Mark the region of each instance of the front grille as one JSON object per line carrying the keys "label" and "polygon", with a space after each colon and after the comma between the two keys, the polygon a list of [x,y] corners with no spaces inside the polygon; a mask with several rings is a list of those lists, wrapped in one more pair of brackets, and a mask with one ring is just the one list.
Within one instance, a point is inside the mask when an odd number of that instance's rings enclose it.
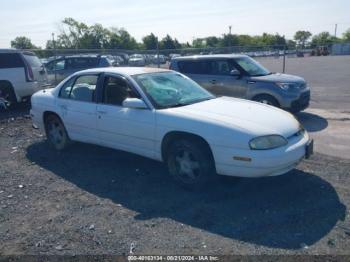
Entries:
{"label": "front grille", "polygon": [[308,107],[310,100],[310,91],[308,91],[303,93],[302,93],[299,98],[299,99],[293,102],[292,101],[292,105],[291,110],[295,112],[300,111]]}

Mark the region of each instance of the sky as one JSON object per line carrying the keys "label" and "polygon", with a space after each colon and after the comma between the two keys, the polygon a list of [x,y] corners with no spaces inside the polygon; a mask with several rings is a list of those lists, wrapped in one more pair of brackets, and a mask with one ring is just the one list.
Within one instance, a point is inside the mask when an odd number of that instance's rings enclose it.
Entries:
{"label": "sky", "polygon": [[89,25],[100,23],[105,27],[123,27],[139,41],[146,35],[152,32],[160,38],[168,34],[182,42],[190,42],[195,38],[210,36],[220,36],[229,31],[229,26],[232,25],[232,33],[239,34],[258,35],[264,32],[271,33],[278,33],[291,40],[295,32],[299,30],[308,30],[315,34],[325,30],[333,34],[336,22],[338,26],[337,35],[340,36],[346,29],[350,28],[350,0],[271,0],[267,1],[255,0],[155,0],[56,0],[0,0],[0,48],[10,47],[10,41],[19,36],[29,37],[34,45],[44,47],[47,40],[51,38],[52,33],[59,34],[60,24],[65,17],[71,17]]}

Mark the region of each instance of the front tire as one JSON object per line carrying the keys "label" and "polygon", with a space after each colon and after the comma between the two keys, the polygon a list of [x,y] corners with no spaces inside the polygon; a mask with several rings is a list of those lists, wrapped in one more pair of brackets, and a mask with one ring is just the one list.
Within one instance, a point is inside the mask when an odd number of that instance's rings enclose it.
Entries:
{"label": "front tire", "polygon": [[199,189],[203,187],[209,183],[214,177],[215,173],[215,169],[214,162],[209,149],[202,143],[198,141],[190,139],[179,139],[170,144],[167,154],[167,163],[168,169],[170,174],[177,183],[186,188],[191,190],[195,189]]}
{"label": "front tire", "polygon": [[63,150],[69,145],[70,141],[66,130],[63,123],[59,117],[53,114],[51,114],[46,117],[45,122],[45,129],[47,138],[50,145],[55,149],[59,151]]}
{"label": "front tire", "polygon": [[259,95],[255,97],[254,96],[253,101],[254,101],[269,105],[277,107],[281,107],[280,106],[278,102],[273,96],[267,95]]}

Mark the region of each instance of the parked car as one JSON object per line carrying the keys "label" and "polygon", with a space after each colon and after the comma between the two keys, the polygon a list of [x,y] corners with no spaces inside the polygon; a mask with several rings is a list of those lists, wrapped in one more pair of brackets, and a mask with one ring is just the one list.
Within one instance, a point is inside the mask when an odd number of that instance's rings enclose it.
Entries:
{"label": "parked car", "polygon": [[57,59],[55,59],[47,63],[45,67],[46,67],[48,73],[49,83],[55,84],[60,82],[67,77],[72,74],[78,71],[85,69],[103,67],[113,67],[113,61],[106,56],[96,55],[73,55],[71,56],[63,56]]}
{"label": "parked car", "polygon": [[152,60],[154,61],[151,61],[155,64],[157,64],[159,60],[160,65],[161,64],[165,64],[166,63],[166,59],[165,56],[160,54],[161,55],[154,55]]}
{"label": "parked car", "polygon": [[304,157],[308,158],[313,151],[313,142],[294,116],[287,112],[268,105],[240,99],[225,97],[216,97],[182,74],[165,69],[120,67],[84,70],[73,75],[53,89],[40,91],[32,96],[31,114],[33,125],[45,131],[49,142],[55,149],[62,150],[68,146],[70,140],[96,144],[137,154],[166,163],[170,173],[179,183],[191,187],[202,186],[212,179],[216,173],[227,176],[254,177],[274,176],[283,174],[294,168]]}
{"label": "parked car", "polygon": [[37,56],[34,53],[30,52],[13,49],[0,49],[0,107],[8,107],[22,101],[30,96],[37,91],[47,87],[47,74],[44,67]]}
{"label": "parked car", "polygon": [[175,54],[170,54],[169,56],[170,60],[177,57],[181,57],[181,54],[179,54],[173,53]]}
{"label": "parked car", "polygon": [[145,66],[146,64],[146,60],[144,56],[140,54],[134,54],[129,57],[129,66]]}
{"label": "parked car", "polygon": [[201,56],[179,57],[171,60],[170,69],[178,71],[186,75],[214,94],[242,98],[256,101],[294,112],[298,112],[303,110],[308,107],[310,99],[310,89],[304,79],[300,77],[291,75],[271,72],[265,68],[256,61],[248,56],[244,55],[210,55],[206,56]]}

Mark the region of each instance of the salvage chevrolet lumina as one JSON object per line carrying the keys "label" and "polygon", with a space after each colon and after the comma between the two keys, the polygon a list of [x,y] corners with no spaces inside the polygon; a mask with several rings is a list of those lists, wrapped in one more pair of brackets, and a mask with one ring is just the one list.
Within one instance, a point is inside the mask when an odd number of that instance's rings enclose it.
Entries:
{"label": "salvage chevrolet lumina", "polygon": [[31,113],[33,125],[44,130],[51,145],[58,150],[64,149],[71,140],[96,144],[130,152],[167,163],[170,174],[183,185],[196,187],[205,184],[216,174],[243,177],[252,177],[273,176],[283,174],[294,168],[304,157],[308,158],[313,150],[313,143],[308,134],[291,114],[268,105],[240,99],[224,97],[217,98],[184,75],[173,71],[147,68],[103,68],[81,71],[68,78],[55,88],[41,91],[33,95]]}

